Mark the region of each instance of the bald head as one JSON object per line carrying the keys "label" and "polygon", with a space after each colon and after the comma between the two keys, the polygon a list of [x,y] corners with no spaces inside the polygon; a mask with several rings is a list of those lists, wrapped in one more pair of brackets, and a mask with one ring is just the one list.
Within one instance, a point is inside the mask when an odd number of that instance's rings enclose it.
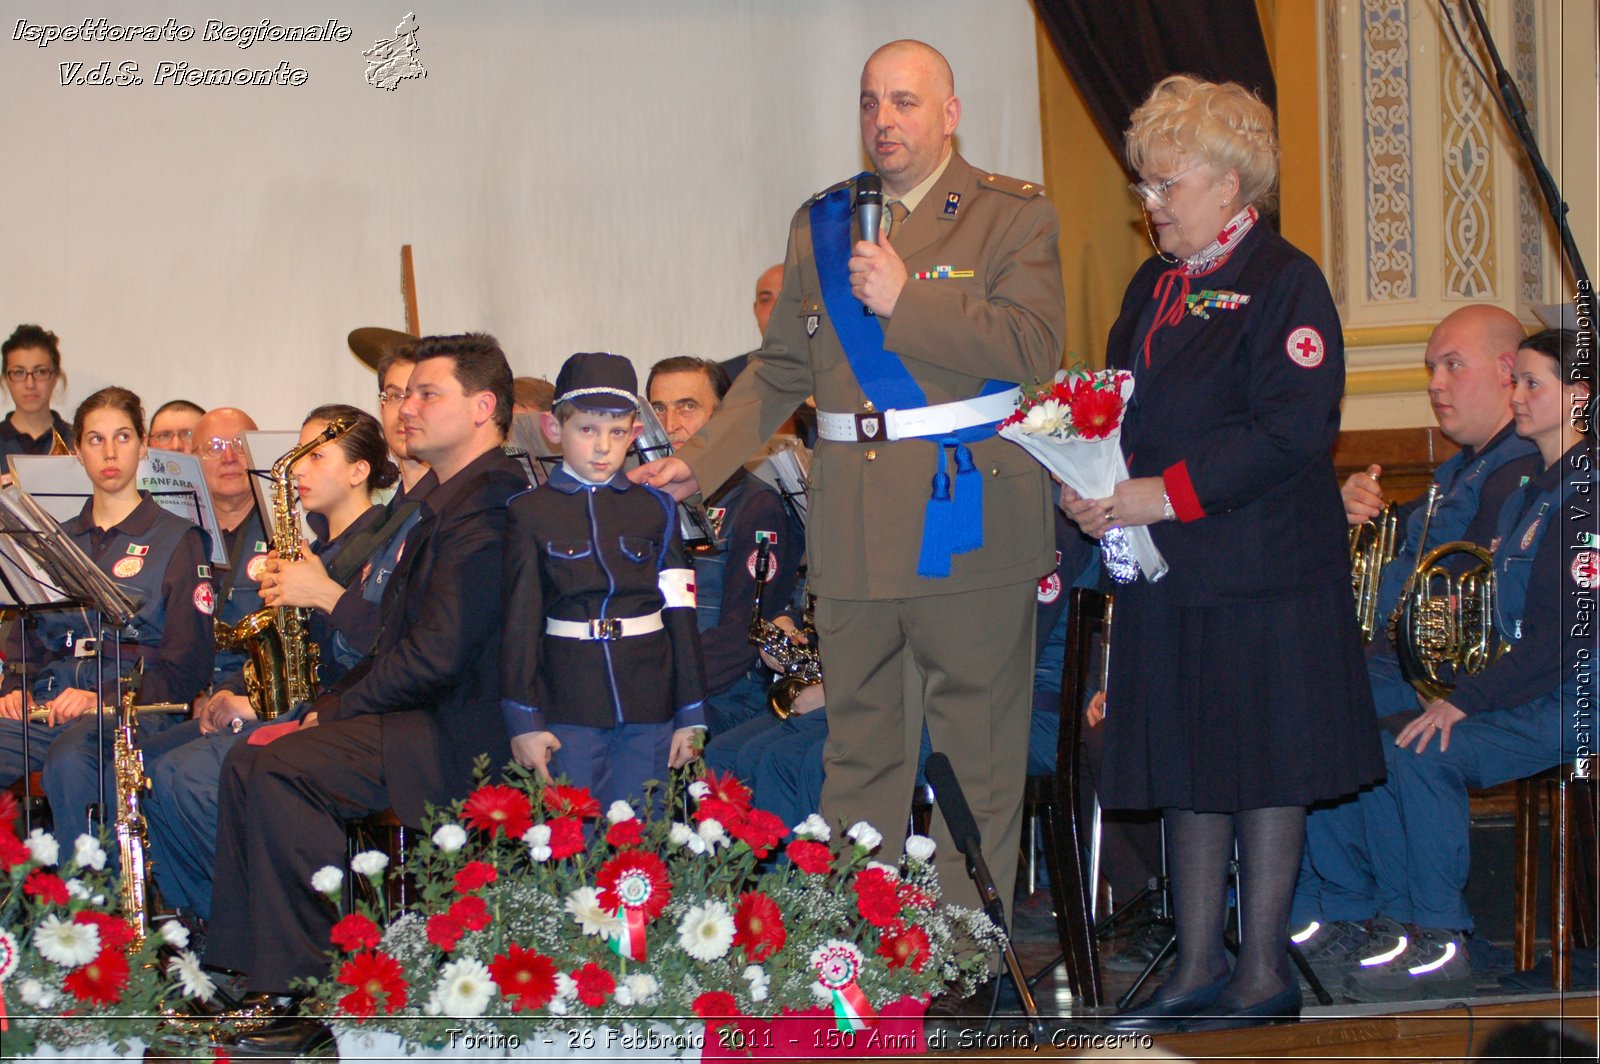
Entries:
{"label": "bald head", "polygon": [[1480,304],[1462,307],[1444,318],[1431,334],[1424,357],[1429,376],[1429,398],[1442,432],[1462,447],[1478,448],[1489,442],[1510,421],[1511,368],[1515,353],[1524,336],[1524,328],[1515,316],[1498,307]]}
{"label": "bald head", "polygon": [[902,40],[886,44],[873,53],[862,71],[860,87],[860,124],[863,149],[872,160],[890,198],[902,198],[938,170],[951,150],[951,140],[960,121],[961,103],[954,94],[953,75],[945,58],[933,48],[919,41]]}
{"label": "bald head", "polygon": [[870,68],[875,60],[891,58],[908,62],[921,68],[927,74],[935,88],[944,98],[955,95],[953,71],[945,57],[938,50],[923,42],[913,39],[900,39],[881,46],[869,57],[866,66]]}
{"label": "bald head", "polygon": [[765,334],[769,320],[782,286],[784,267],[781,263],[770,267],[759,276],[756,286],[753,310],[761,336]]}
{"label": "bald head", "polygon": [[220,407],[208,411],[200,420],[195,432],[196,449],[202,459],[202,472],[214,501],[221,507],[248,506],[252,491],[244,454],[236,442],[243,433],[256,430],[257,426],[253,419],[242,410],[230,407]]}

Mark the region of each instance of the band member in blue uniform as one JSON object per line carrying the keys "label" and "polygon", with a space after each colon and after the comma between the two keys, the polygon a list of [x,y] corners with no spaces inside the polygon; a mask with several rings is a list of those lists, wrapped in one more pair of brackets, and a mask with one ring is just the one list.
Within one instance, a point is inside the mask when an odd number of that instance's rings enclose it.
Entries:
{"label": "band member in blue uniform", "polygon": [[[1177,76],[1162,80],[1134,115],[1125,139],[1158,253],[1134,275],[1108,342],[1107,364],[1134,372],[1136,384],[1120,437],[1132,474],[1108,499],[1086,500],[1064,491],[1070,517],[1095,538],[1114,526],[1148,525],[1171,570],[1158,584],[1142,580],[1117,590],[1100,798],[1108,808],[1162,808],[1175,895],[1179,958],[1174,972],[1145,1006],[1117,1020],[1125,1028],[1170,1029],[1199,1014],[1218,1026],[1243,1026],[1299,1014],[1301,1001],[1287,953],[1288,911],[1299,866],[1306,805],[1352,792],[1382,777],[1383,768],[1350,587],[1346,524],[1331,459],[1345,377],[1340,322],[1325,280],[1314,262],[1270,231],[1257,212],[1276,195],[1278,156],[1272,112],[1246,89]],[[1244,940],[1231,977],[1223,941],[1227,867],[1238,842]]]}
{"label": "band member in blue uniform", "polygon": [[64,453],[72,448],[74,439],[71,428],[49,405],[56,389],[64,379],[57,335],[37,325],[26,324],[18,326],[0,346],[0,363],[5,375],[5,386],[16,408],[0,421],[0,474],[9,479],[8,455],[15,454],[47,455],[53,453]]}
{"label": "band member in blue uniform", "polygon": [[590,790],[603,804],[642,796],[644,784],[695,758],[694,732],[704,727],[705,671],[696,627],[694,578],[679,535],[676,503],[661,491],[631,483],[622,470],[623,458],[638,432],[636,372],[625,357],[581,352],[568,358],[557,377],[554,412],[544,415],[558,424],[563,462],[543,487],[519,495],[510,503],[503,582],[506,614],[517,621],[504,627],[500,657],[501,705],[516,760],[547,778],[562,776]]}
{"label": "band member in blue uniform", "polygon": [[1474,927],[1463,896],[1469,869],[1467,791],[1528,776],[1570,759],[1577,748],[1570,714],[1574,707],[1593,702],[1593,629],[1580,620],[1579,598],[1594,602],[1600,545],[1594,502],[1595,450],[1589,407],[1593,386],[1593,343],[1582,352],[1572,331],[1547,330],[1528,338],[1515,355],[1512,401],[1517,434],[1537,445],[1542,469],[1501,508],[1494,544],[1494,638],[1509,648],[1480,672],[1461,677],[1445,699],[1429,700],[1405,688],[1415,715],[1385,744],[1390,780],[1377,793],[1387,802],[1362,802],[1379,912],[1399,928],[1391,946],[1351,970],[1343,985],[1345,998],[1356,1001],[1405,1000],[1471,994],[1474,984],[1464,936]]}
{"label": "band member in blue uniform", "polygon": [[[756,561],[761,541],[771,543],[769,574],[763,590],[763,615],[775,616],[793,597],[804,546],[800,524],[790,518],[780,493],[742,467],[706,498],[706,508],[716,534],[715,548],[696,551],[690,556],[695,575],[698,628],[706,665],[708,737],[712,739],[747,721],[766,714],[767,674],[748,638],[756,591]],[[721,364],[690,356],[677,356],[654,364],[647,379],[646,394],[674,446],[681,446],[705,425],[732,385]]]}
{"label": "band member in blue uniform", "polygon": [[[45,613],[29,631],[27,692],[18,676],[6,675],[0,715],[0,785],[42,766],[57,835],[69,840],[89,829],[87,810],[102,794],[96,708],[116,700],[118,657],[125,679],[143,662],[139,701],[190,703],[210,679],[212,664],[212,618],[216,599],[202,533],[196,526],[164,510],[135,483],[144,449],[144,416],[138,397],[126,389],[111,386],[88,396],[75,413],[73,431],[80,444],[77,456],[90,477],[93,494],[81,513],[63,526],[68,535],[134,602],[137,613],[119,632],[107,627],[96,645],[91,617],[83,609]],[[30,726],[30,766],[21,764],[21,731],[29,709],[44,709],[45,724]],[[140,723],[146,737],[180,718],[146,717]],[[7,661],[21,661],[20,624],[6,653]],[[100,675],[106,680],[106,691],[96,691]]]}
{"label": "band member in blue uniform", "polygon": [[[235,626],[262,606],[259,585],[271,548],[269,532],[259,510],[245,454],[244,433],[257,430],[257,424],[243,409],[221,406],[205,413],[196,427],[193,442],[222,533],[227,563],[216,571],[218,631]],[[247,657],[241,648],[224,645],[216,651],[212,698],[224,693],[243,694],[245,690],[243,670]]]}

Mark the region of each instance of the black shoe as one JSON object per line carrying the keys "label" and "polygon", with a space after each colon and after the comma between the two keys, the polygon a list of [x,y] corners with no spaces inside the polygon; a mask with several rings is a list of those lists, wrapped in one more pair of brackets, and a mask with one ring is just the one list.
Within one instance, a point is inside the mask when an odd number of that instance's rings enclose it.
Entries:
{"label": "black shoe", "polygon": [[310,1018],[289,1016],[277,1020],[263,1028],[239,1034],[226,1047],[231,1055],[245,1057],[278,1057],[290,1059],[316,1052],[334,1042],[334,1035],[326,1024]]}
{"label": "black shoe", "polygon": [[1163,999],[1158,997],[1160,990],[1137,1009],[1131,1009],[1110,1017],[1106,1025],[1116,1030],[1139,1031],[1157,1033],[1174,1031],[1194,1017],[1208,1015],[1211,1007],[1230,982],[1231,973],[1224,975],[1213,983],[1185,994]]}
{"label": "black shoe", "polygon": [[1302,1006],[1302,996],[1300,986],[1296,983],[1285,990],[1251,1006],[1213,1006],[1209,1015],[1183,1024],[1181,1029],[1184,1033],[1229,1030],[1283,1023],[1299,1022]]}

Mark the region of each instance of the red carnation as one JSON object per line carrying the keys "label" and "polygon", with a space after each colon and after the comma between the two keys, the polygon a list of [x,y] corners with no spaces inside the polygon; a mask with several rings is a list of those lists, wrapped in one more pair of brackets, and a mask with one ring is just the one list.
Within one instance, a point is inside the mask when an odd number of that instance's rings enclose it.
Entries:
{"label": "red carnation", "polygon": [[63,981],[63,987],[78,1000],[86,1003],[108,1006],[118,1002],[129,981],[129,967],[127,957],[118,947],[106,947],[89,963],[71,971]]}
{"label": "red carnation", "polygon": [[591,1008],[597,1008],[602,1006],[615,989],[615,980],[611,973],[593,962],[589,962],[571,973],[577,988],[578,997],[581,1003]]}
{"label": "red carnation", "polygon": [[735,915],[736,933],[733,940],[734,945],[742,947],[749,962],[763,963],[783,948],[787,936],[780,908],[769,896],[758,892],[742,893]]}
{"label": "red carnation", "polygon": [[13,832],[13,827],[18,816],[18,804],[16,798],[10,791],[0,791],[0,831]]}
{"label": "red carnation", "polygon": [[559,860],[564,859],[584,850],[585,844],[581,823],[578,819],[564,817],[547,821],[551,830],[550,845],[552,859]]}
{"label": "red carnation", "polygon": [[393,956],[380,952],[370,951],[359,953],[344,963],[337,977],[337,982],[353,988],[351,993],[344,995],[338,1003],[342,1011],[358,1018],[375,1016],[380,1003],[385,1013],[393,1013],[405,1007],[407,986],[401,965]]}
{"label": "red carnation", "polygon": [[550,784],[545,787],[542,797],[543,804],[546,810],[559,817],[573,817],[578,819],[595,818],[601,813],[599,803],[586,788]]}
{"label": "red carnation", "polygon": [[671,898],[671,886],[666,866],[656,854],[642,851],[628,851],[620,854],[605,863],[596,875],[597,899],[601,907],[616,914],[628,900],[649,920],[659,917]]}
{"label": "red carnation", "polygon": [[643,836],[642,823],[636,818],[630,818],[611,825],[606,834],[606,843],[615,848],[619,849],[641,845]]}
{"label": "red carnation", "polygon": [[858,874],[852,886],[857,896],[857,907],[862,917],[875,926],[886,927],[895,921],[899,914],[901,907],[897,880],[888,875],[884,869],[868,867]]}
{"label": "red carnation", "polygon": [[466,930],[460,922],[446,912],[429,916],[426,922],[426,935],[429,942],[442,951],[447,953],[453,951]]}
{"label": "red carnation", "polygon": [[1119,390],[1114,387],[1096,388],[1087,386],[1075,389],[1069,404],[1070,422],[1083,439],[1098,439],[1107,437],[1119,427],[1122,411],[1122,402]]}
{"label": "red carnation", "polygon": [[33,869],[25,878],[23,888],[24,894],[38,898],[43,904],[64,906],[68,903],[69,897],[65,883],[60,877],[40,869]]}
{"label": "red carnation", "polygon": [[376,947],[381,940],[381,931],[371,919],[360,913],[351,913],[340,920],[330,932],[330,940],[334,945],[347,952],[355,952]]}
{"label": "red carnation", "polygon": [[757,858],[765,858],[789,830],[781,818],[764,810],[752,809],[744,816],[724,825],[731,836],[747,844]]}
{"label": "red carnation", "polygon": [[111,914],[85,910],[73,914],[73,922],[95,926],[99,934],[99,940],[103,948],[120,948],[131,944],[135,937],[135,929],[126,919]]}
{"label": "red carnation", "polygon": [[491,835],[502,833],[510,838],[519,838],[532,825],[532,812],[529,800],[523,792],[507,785],[487,785],[479,788],[466,800],[463,810],[464,819],[472,826]]}
{"label": "red carnation", "polygon": [[454,888],[457,893],[466,894],[478,890],[498,879],[495,867],[483,861],[470,861],[454,875]]}
{"label": "red carnation", "polygon": [[0,827],[0,870],[6,870],[31,860],[31,853],[25,844],[14,834],[9,825]]}
{"label": "red carnation", "polygon": [[827,874],[830,870],[833,857],[832,853],[826,845],[811,840],[799,839],[790,843],[785,851],[790,860],[805,873],[815,875]]}
{"label": "red carnation", "polygon": [[533,951],[525,950],[515,944],[510,944],[507,953],[496,955],[489,965],[491,976],[514,1012],[541,1009],[551,1001],[555,993],[557,969],[553,959]]}
{"label": "red carnation", "polygon": [[703,822],[715,819],[726,827],[744,820],[747,811],[738,806],[716,797],[708,796],[697,802],[692,818],[697,822]]}
{"label": "red carnation", "polygon": [[491,921],[485,900],[480,896],[473,895],[460,898],[452,903],[447,911],[450,918],[469,931],[478,931],[488,927]]}
{"label": "red carnation", "polygon": [[692,1004],[694,1014],[708,1021],[708,1027],[713,1031],[734,1023],[740,1016],[736,1000],[732,994],[720,991],[708,991],[699,995]]}
{"label": "red carnation", "polygon": [[909,964],[913,972],[921,973],[930,958],[930,944],[926,933],[921,927],[911,926],[900,930],[898,934],[884,935],[875,952],[886,959],[888,966],[892,969],[902,968]]}

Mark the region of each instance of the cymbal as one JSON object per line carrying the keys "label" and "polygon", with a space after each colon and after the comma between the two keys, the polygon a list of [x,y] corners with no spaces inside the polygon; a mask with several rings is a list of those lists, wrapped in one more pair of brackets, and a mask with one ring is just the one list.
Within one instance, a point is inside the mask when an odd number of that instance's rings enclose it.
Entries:
{"label": "cymbal", "polygon": [[347,341],[352,352],[364,363],[375,370],[382,359],[398,349],[415,344],[419,338],[409,333],[382,327],[363,327],[350,331]]}

